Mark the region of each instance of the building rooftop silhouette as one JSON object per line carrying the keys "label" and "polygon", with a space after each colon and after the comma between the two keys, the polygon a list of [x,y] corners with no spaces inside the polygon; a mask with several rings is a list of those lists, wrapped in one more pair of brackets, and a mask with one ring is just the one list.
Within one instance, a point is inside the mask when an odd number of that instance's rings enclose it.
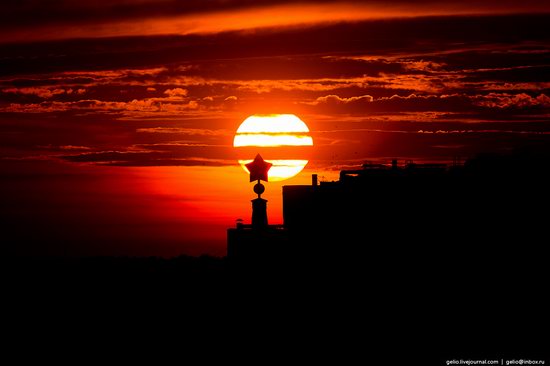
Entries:
{"label": "building rooftop silhouette", "polygon": [[378,258],[378,264],[392,260],[397,263],[421,259],[437,250],[444,255],[451,255],[455,258],[488,255],[503,241],[515,241],[527,244],[535,243],[545,225],[541,216],[536,213],[534,206],[548,204],[548,161],[540,155],[516,154],[506,155],[480,155],[461,164],[419,164],[409,161],[400,162],[395,160],[388,164],[367,163],[358,169],[342,170],[338,181],[318,183],[317,176],[313,175],[311,185],[291,185],[283,187],[283,225],[266,225],[261,228],[239,223],[236,228],[228,229],[228,259],[238,262],[269,259],[281,263],[305,257],[320,261],[327,259]]}

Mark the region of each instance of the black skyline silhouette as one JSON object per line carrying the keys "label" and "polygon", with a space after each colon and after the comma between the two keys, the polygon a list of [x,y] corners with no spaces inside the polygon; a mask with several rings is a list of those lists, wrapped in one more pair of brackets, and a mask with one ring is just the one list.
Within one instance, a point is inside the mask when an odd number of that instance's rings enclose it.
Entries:
{"label": "black skyline silhouette", "polygon": [[[291,286],[307,291],[336,291],[349,301],[372,306],[381,314],[391,313],[394,321],[433,333],[426,338],[438,346],[428,352],[449,356],[458,344],[471,355],[474,348],[481,355],[539,349],[540,338],[523,333],[543,317],[543,305],[537,298],[545,286],[544,273],[547,244],[547,216],[543,209],[549,207],[550,156],[530,151],[519,151],[508,155],[480,155],[461,164],[445,165],[394,161],[390,164],[366,164],[360,169],[341,171],[339,181],[318,183],[314,174],[311,185],[283,187],[283,225],[246,225],[241,223],[228,231],[228,266],[244,278],[253,275],[288,279]],[[412,329],[405,337],[416,337]],[[362,311],[351,307],[353,315]]]}
{"label": "black skyline silhouette", "polygon": [[[9,280],[5,294],[25,292],[19,299],[35,302],[37,298],[49,298],[55,301],[82,296],[115,301],[140,294],[183,299],[189,304],[233,302],[236,318],[250,319],[251,305],[258,301],[268,301],[262,308],[269,314],[284,311],[290,316],[303,309],[309,317],[321,310],[331,320],[376,330],[380,345],[394,344],[399,350],[388,351],[395,363],[439,364],[453,358],[544,358],[545,343],[537,331],[547,311],[543,299],[546,286],[547,218],[550,159],[545,154],[519,152],[509,155],[483,155],[467,161],[462,165],[426,165],[396,162],[386,165],[367,164],[358,169],[341,172],[339,181],[318,183],[315,176],[309,186],[283,186],[284,225],[241,225],[228,231],[229,256],[225,258],[182,256],[174,259],[107,257],[85,258],[3,258],[2,265]],[[369,351],[380,361],[388,355],[385,351]]]}

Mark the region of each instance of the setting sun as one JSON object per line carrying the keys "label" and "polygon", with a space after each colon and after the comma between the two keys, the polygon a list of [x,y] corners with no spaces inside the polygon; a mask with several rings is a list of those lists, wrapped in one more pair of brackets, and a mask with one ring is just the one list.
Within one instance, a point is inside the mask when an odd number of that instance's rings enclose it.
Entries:
{"label": "setting sun", "polygon": [[[283,154],[286,147],[304,147],[313,146],[313,141],[309,134],[309,130],[306,124],[296,116],[291,114],[275,114],[271,115],[254,115],[249,117],[241,124],[236,133],[234,140],[234,147],[239,148],[256,147],[260,150],[270,148],[270,152],[265,155],[266,160],[273,164],[269,172],[269,177],[270,181],[279,181],[290,178],[296,175],[305,167],[308,162],[306,159],[278,159],[277,153]],[[252,159],[238,160],[244,170],[249,173],[244,164],[251,163]]]}

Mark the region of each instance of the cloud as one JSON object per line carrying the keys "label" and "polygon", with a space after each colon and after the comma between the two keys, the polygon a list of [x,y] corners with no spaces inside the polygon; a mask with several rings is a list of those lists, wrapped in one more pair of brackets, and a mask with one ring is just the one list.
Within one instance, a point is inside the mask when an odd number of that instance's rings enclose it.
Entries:
{"label": "cloud", "polygon": [[[2,92],[7,93],[19,94],[28,95],[34,95],[44,99],[48,99],[53,97],[56,95],[67,93],[70,94],[74,91],[72,89],[66,90],[57,88],[55,89],[50,88],[30,87],[25,88],[7,88],[2,90]],[[80,89],[76,92],[78,92],[85,89]]]}
{"label": "cloud", "polygon": [[222,107],[226,110],[233,110],[236,108],[238,100],[237,96],[232,95],[230,96],[229,96],[224,99]]}
{"label": "cloud", "polygon": [[342,105],[357,103],[369,103],[373,101],[373,97],[369,95],[359,96],[358,97],[342,98],[336,95],[328,95],[326,96],[317,98],[314,102],[310,104],[315,105],[323,104],[334,105]]}
{"label": "cloud", "polygon": [[332,2],[319,0],[294,2],[289,0],[284,1],[266,0],[255,1],[249,0],[225,1],[189,0],[185,1],[167,0],[160,1],[150,0],[131,2],[124,0],[113,1],[108,4],[80,4],[64,1],[53,1],[23,0],[25,1],[3,3],[0,7],[0,42],[12,41],[32,41],[50,39],[88,38],[141,35],[210,33],[267,27],[285,27],[294,25],[313,24],[332,22],[355,22],[367,19],[383,19],[427,16],[471,14],[512,14],[529,12],[540,13],[548,12],[549,6],[542,0],[525,0],[521,2],[506,0],[487,0],[483,2],[471,0],[436,2],[432,0],[414,1],[401,0],[392,2],[391,8],[382,0]]}
{"label": "cloud", "polygon": [[302,103],[312,107],[314,111],[328,114],[333,113],[360,114],[377,113],[395,114],[402,112],[493,112],[497,113],[502,109],[512,109],[527,110],[535,108],[550,108],[550,98],[544,94],[536,96],[531,96],[524,93],[519,94],[497,93],[471,95],[463,94],[423,95],[411,94],[406,96],[396,95],[374,99],[371,95],[357,97],[343,98],[336,95],[327,95],[310,102]]}
{"label": "cloud", "polygon": [[16,103],[11,103],[7,106],[3,107],[0,107],[0,112],[25,113],[33,114],[42,113],[58,112],[67,111],[71,109],[71,105],[67,103],[59,102],[43,102],[39,103],[30,103],[26,104]]}
{"label": "cloud", "polygon": [[493,93],[482,96],[476,96],[474,104],[485,107],[494,108],[518,108],[541,107],[550,107],[550,97],[544,94],[541,94],[535,97],[529,95],[524,93],[518,94],[511,94],[505,93],[501,94]]}
{"label": "cloud", "polygon": [[437,72],[443,69],[445,65],[444,63],[431,61],[426,61],[422,59],[418,60],[402,60],[401,62],[406,70],[422,71],[427,72]]}
{"label": "cloud", "polygon": [[479,88],[483,90],[494,91],[541,91],[546,89],[550,90],[550,82],[538,82],[520,83],[498,82],[480,82],[478,85]]}
{"label": "cloud", "polygon": [[226,82],[226,85],[234,85],[239,92],[251,92],[259,94],[264,94],[276,91],[284,91],[288,92],[295,91],[322,92],[332,91],[336,89],[353,88],[353,87],[362,88],[367,85],[364,78],[343,78],[333,79],[324,78],[320,79],[307,79],[285,80],[260,80],[236,81]]}
{"label": "cloud", "polygon": [[184,97],[188,95],[188,91],[185,89],[179,88],[175,88],[173,89],[168,89],[164,91],[164,94],[168,95],[170,97],[176,98],[180,98]]}
{"label": "cloud", "polygon": [[190,128],[168,127],[152,127],[148,128],[140,128],[135,131],[141,133],[147,133],[170,134],[197,135],[204,136],[216,136],[220,135],[229,134],[229,132],[225,130],[200,129],[196,128]]}
{"label": "cloud", "polygon": [[[64,160],[76,163],[88,163],[101,165],[118,166],[224,166],[235,165],[235,160],[226,160],[228,147],[215,147],[204,145],[182,144],[159,144],[149,146],[155,149],[143,149],[135,151],[110,151],[88,152],[77,154],[60,156]],[[147,144],[142,147],[148,147]]]}
{"label": "cloud", "polygon": [[[184,67],[187,62],[210,61],[213,70],[220,70],[224,64],[218,60],[244,60],[262,56],[255,61],[249,60],[239,67],[237,61],[225,70],[228,74],[248,68],[251,75],[248,79],[264,79],[255,75],[270,68],[253,67],[262,63],[262,58],[280,56],[280,60],[270,60],[275,72],[290,74],[296,79],[295,72],[316,73],[315,67],[307,67],[307,57],[303,57],[302,66],[293,69],[285,66],[284,57],[302,55],[323,55],[332,56],[342,54],[396,55],[396,50],[404,55],[435,53],[441,55],[430,59],[412,60],[446,64],[449,57],[449,67],[464,69],[464,63],[472,59],[477,61],[468,66],[478,67],[482,57],[475,57],[474,52],[463,60],[448,54],[441,56],[443,52],[467,46],[478,48],[483,45],[510,44],[510,39],[547,44],[546,28],[548,16],[509,15],[496,17],[486,16],[472,17],[468,16],[417,18],[405,18],[388,21],[368,21],[334,24],[317,24],[313,26],[257,30],[253,32],[206,33],[190,36],[151,35],[131,37],[92,38],[75,41],[61,41],[30,44],[23,46],[0,46],[0,75],[32,74],[56,71],[79,71],[87,69],[87,65],[94,65],[94,71],[134,68],[161,68],[174,63]],[[349,68],[339,68],[345,77],[348,69],[354,73],[361,68],[378,66],[383,69],[383,63],[371,63],[359,60],[340,60],[348,63]],[[498,62],[499,54],[486,58],[492,62]],[[522,57],[541,58],[541,54],[531,55],[523,53]],[[357,37],[356,34],[376,34],[376,37]],[[179,73],[192,73],[193,69],[183,69]],[[331,60],[327,59],[323,61],[328,69]],[[201,72],[208,72],[208,67]]]}
{"label": "cloud", "polygon": [[58,147],[62,150],[90,150],[90,147],[84,146],[65,145],[64,145]]}

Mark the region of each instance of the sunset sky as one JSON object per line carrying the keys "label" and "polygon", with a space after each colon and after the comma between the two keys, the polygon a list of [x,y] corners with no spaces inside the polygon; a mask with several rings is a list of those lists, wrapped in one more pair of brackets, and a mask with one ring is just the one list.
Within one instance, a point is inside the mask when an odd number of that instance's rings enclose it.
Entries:
{"label": "sunset sky", "polygon": [[225,230],[239,218],[249,222],[253,186],[239,164],[232,140],[242,120],[253,114],[289,113],[298,115],[309,127],[314,142],[306,169],[292,180],[265,184],[270,223],[281,223],[281,187],[285,184],[308,184],[313,172],[327,180],[336,179],[340,169],[372,161],[404,160],[449,162],[455,157],[467,158],[481,152],[506,153],[518,148],[539,148],[550,144],[550,4],[547,0],[291,1],[237,0],[120,0],[95,2],[24,0],[0,3],[0,214],[3,243],[11,253],[44,255],[225,255]]}

